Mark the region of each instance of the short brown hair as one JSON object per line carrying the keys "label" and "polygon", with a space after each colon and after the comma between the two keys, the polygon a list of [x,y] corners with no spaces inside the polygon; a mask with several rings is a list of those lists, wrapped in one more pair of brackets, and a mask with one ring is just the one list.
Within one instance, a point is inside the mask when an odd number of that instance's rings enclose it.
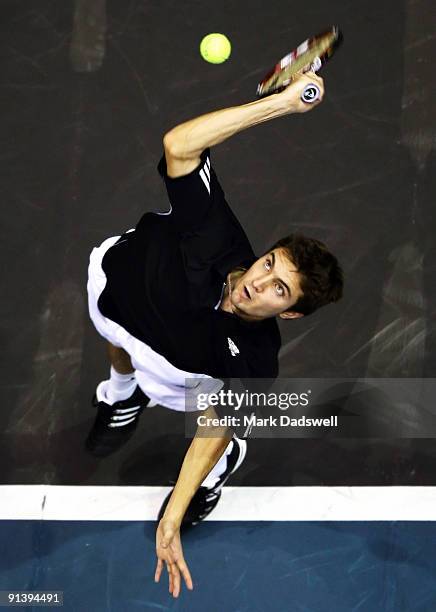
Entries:
{"label": "short brown hair", "polygon": [[327,249],[326,245],[318,240],[310,238],[298,233],[293,233],[277,241],[268,251],[278,248],[284,249],[286,256],[296,267],[301,276],[300,284],[303,295],[289,310],[309,315],[319,308],[329,303],[338,301],[343,295],[343,271],[338,262],[337,258]]}

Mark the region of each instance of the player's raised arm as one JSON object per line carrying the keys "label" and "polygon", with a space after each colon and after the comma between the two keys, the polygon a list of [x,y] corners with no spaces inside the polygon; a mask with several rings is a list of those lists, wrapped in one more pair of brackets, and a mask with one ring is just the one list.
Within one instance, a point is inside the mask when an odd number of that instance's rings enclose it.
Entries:
{"label": "player's raised arm", "polygon": [[[212,112],[198,117],[181,124],[169,131],[164,137],[164,145],[168,171],[168,175],[174,178],[187,174],[199,165],[201,151],[222,142],[236,133],[256,125],[287,114],[305,112],[315,107],[321,102],[324,90],[322,78],[313,73],[309,72],[302,75],[288,86],[284,91],[253,102]],[[320,90],[320,98],[316,103],[308,104],[301,100],[301,94],[308,83],[317,83]]]}
{"label": "player's raised arm", "polygon": [[[180,528],[182,520],[191,500],[203,481],[221,457],[232,437],[232,431],[225,427],[210,427],[208,433],[211,437],[201,437],[197,434],[193,439],[185,456],[179,476],[171,497],[156,532],[156,553],[158,558],[154,581],[158,582],[165,563],[169,577],[169,591],[175,597],[179,596],[181,585],[181,578],[183,578],[188,589],[193,589],[192,578],[184,558],[180,535]],[[218,417],[212,407],[203,413],[209,419]],[[202,427],[203,433],[206,428]]]}

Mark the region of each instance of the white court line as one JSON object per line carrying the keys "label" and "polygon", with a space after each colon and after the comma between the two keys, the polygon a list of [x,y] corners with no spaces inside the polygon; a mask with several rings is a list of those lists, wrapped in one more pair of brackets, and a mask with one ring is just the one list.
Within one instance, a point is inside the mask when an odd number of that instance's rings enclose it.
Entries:
{"label": "white court line", "polygon": [[[224,487],[221,502],[207,520],[219,521],[436,521],[436,487]],[[155,520],[161,504],[170,487],[80,486],[25,485],[0,485],[0,520],[35,520],[146,521]]]}

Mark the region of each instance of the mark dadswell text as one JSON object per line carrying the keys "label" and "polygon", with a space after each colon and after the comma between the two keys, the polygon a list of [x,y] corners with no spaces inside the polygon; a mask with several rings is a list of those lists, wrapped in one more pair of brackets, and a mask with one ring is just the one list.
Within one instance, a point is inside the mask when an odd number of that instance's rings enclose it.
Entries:
{"label": "mark dadswell text", "polygon": [[239,416],[226,416],[219,418],[211,418],[204,415],[198,416],[196,420],[199,427],[238,427],[242,426],[249,427],[338,427],[338,418],[336,415],[322,418],[309,418],[304,415],[298,418],[293,418],[287,415],[281,415],[277,417],[270,416],[266,417],[258,417],[254,414]]}

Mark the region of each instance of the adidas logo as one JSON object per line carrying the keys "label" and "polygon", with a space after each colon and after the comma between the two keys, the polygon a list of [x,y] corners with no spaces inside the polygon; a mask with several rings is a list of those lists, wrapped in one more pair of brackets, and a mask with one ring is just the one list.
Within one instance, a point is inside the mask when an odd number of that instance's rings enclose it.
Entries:
{"label": "adidas logo", "polygon": [[138,407],[134,407],[123,409],[115,409],[114,413],[111,415],[110,420],[109,427],[121,427],[129,424],[135,421],[137,416],[141,409],[139,405]]}
{"label": "adidas logo", "polygon": [[228,346],[232,356],[235,356],[240,353],[239,349],[238,348],[231,338],[227,337],[228,342]]}
{"label": "adidas logo", "polygon": [[208,192],[210,196],[210,161],[208,156],[205,163],[199,173],[202,180],[208,191]]}

